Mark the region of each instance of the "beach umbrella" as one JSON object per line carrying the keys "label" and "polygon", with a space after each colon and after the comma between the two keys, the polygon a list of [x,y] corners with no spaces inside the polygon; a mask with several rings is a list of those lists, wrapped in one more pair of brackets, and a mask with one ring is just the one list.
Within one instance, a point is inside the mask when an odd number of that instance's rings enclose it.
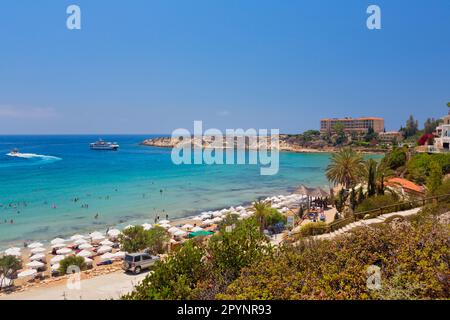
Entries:
{"label": "beach umbrella", "polygon": [[187,229],[191,229],[194,227],[190,224],[184,224],[182,227],[182,229],[189,230]]}
{"label": "beach umbrella", "polygon": [[39,261],[33,261],[31,262],[26,264],[26,266],[32,268],[32,269],[36,269],[41,268],[45,266],[45,264]]}
{"label": "beach umbrella", "polygon": [[52,249],[58,249],[66,247],[66,244],[62,243],[58,243],[53,245],[52,244]]}
{"label": "beach umbrella", "polygon": [[57,263],[51,266],[51,270],[54,272],[57,272],[60,266],[60,265],[61,264]]}
{"label": "beach umbrella", "polygon": [[194,216],[196,217],[192,218],[192,220],[197,221],[202,221],[203,220],[201,216]]}
{"label": "beach umbrella", "polygon": [[101,235],[97,235],[91,238],[93,244],[94,243],[98,243],[106,238],[104,237],[106,236]]}
{"label": "beach umbrella", "polygon": [[214,222],[210,219],[206,219],[208,220],[204,220],[202,223],[202,225],[209,225],[213,223]]}
{"label": "beach umbrella", "polygon": [[118,237],[120,234],[121,233],[120,230],[116,229],[112,229],[108,231],[107,234],[109,237],[114,239]]}
{"label": "beach umbrella", "polygon": [[30,252],[33,254],[41,253],[46,251],[46,249],[42,247],[37,247],[33,249]]}
{"label": "beach umbrella", "polygon": [[170,224],[160,224],[159,226],[164,228],[167,229],[168,229],[172,227]]}
{"label": "beach umbrella", "polygon": [[113,246],[114,244],[114,243],[108,240],[104,240],[99,243],[103,246]]}
{"label": "beach umbrella", "polygon": [[23,278],[35,275],[37,272],[37,270],[35,269],[28,269],[23,271],[17,274],[18,278]]}
{"label": "beach umbrella", "polygon": [[162,220],[158,223],[161,224],[168,224],[171,222],[168,220]]}
{"label": "beach umbrella", "polygon": [[144,229],[145,230],[150,230],[152,227],[152,225],[147,223],[143,223],[145,224],[142,224],[142,226]]}
{"label": "beach umbrella", "polygon": [[51,264],[53,265],[58,263],[64,259],[65,259],[65,256],[63,255],[56,255],[58,256],[54,256],[50,261]]}
{"label": "beach umbrella", "polygon": [[97,253],[101,254],[109,252],[111,252],[113,248],[109,246],[102,246],[98,248]]}
{"label": "beach umbrella", "polygon": [[68,248],[62,248],[60,249],[55,252],[59,255],[66,255],[72,253],[72,250]]}
{"label": "beach umbrella", "polygon": [[85,250],[80,251],[78,254],[77,252],[77,256],[86,257],[92,257],[94,255],[91,251]]}
{"label": "beach umbrella", "polygon": [[10,248],[4,251],[5,256],[6,255],[15,256],[20,256],[21,254],[21,249],[16,247],[11,247],[13,248]]}
{"label": "beach umbrella", "polygon": [[41,247],[43,246],[43,244],[38,242],[35,242],[31,244],[27,246],[27,247],[31,249]]}
{"label": "beach umbrella", "polygon": [[176,236],[181,237],[187,235],[187,232],[186,232],[182,230],[178,230],[174,232],[173,235]]}
{"label": "beach umbrella", "polygon": [[194,232],[203,231],[203,228],[196,226],[197,227],[193,227],[191,231]]}
{"label": "beach umbrella", "polygon": [[13,283],[13,281],[11,279],[7,278],[2,275],[1,277],[0,275],[0,289],[10,287]]}
{"label": "beach umbrella", "polygon": [[176,227],[172,227],[168,229],[168,232],[172,234],[173,234],[179,230],[181,230]]}
{"label": "beach umbrella", "polygon": [[50,241],[52,242],[49,242],[53,245],[64,243],[66,240],[61,238],[56,238]]}
{"label": "beach umbrella", "polygon": [[74,242],[75,245],[80,245],[86,243],[87,243],[89,242],[85,239],[80,238],[82,239],[78,239],[75,241]]}
{"label": "beach umbrella", "polygon": [[214,223],[221,222],[223,219],[219,217],[216,217],[212,219],[213,224]]}
{"label": "beach umbrella", "polygon": [[104,234],[98,231],[96,231],[92,232],[89,236],[92,238],[93,237],[99,236],[103,236]]}
{"label": "beach umbrella", "polygon": [[74,234],[71,238],[70,236],[70,240],[75,241],[79,239],[84,239],[85,237],[81,235],[77,234],[75,236]]}
{"label": "beach umbrella", "polygon": [[124,230],[135,227],[132,225],[126,225],[128,226],[124,227]]}
{"label": "beach umbrella", "polygon": [[87,265],[92,265],[93,261],[93,260],[87,257],[84,257],[84,260]]}
{"label": "beach umbrella", "polygon": [[102,260],[109,260],[114,259],[115,255],[114,257],[114,254],[108,252],[104,254],[101,257]]}
{"label": "beach umbrella", "polygon": [[30,257],[30,261],[45,260],[45,257],[47,257],[43,254],[40,253],[36,254]]}
{"label": "beach umbrella", "polygon": [[122,251],[119,251],[113,254],[114,256],[114,258],[119,259],[124,259],[126,254],[126,253]]}
{"label": "beach umbrella", "polygon": [[82,250],[89,249],[93,248],[94,247],[90,244],[88,243],[84,243],[78,246],[78,248]]}

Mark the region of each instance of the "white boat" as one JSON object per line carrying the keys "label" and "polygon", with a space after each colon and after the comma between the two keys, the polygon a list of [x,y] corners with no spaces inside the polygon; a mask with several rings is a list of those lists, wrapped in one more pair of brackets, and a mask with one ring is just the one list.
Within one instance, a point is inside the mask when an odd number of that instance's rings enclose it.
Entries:
{"label": "white boat", "polygon": [[119,146],[116,142],[106,142],[101,139],[89,145],[92,150],[110,150],[114,151],[118,150]]}

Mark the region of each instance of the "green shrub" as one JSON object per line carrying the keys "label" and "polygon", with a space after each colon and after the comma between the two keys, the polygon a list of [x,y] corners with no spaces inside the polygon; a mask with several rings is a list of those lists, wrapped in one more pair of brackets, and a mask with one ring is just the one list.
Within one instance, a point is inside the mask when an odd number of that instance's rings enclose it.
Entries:
{"label": "green shrub", "polygon": [[272,208],[268,210],[265,220],[266,218],[266,225],[268,226],[272,226],[276,224],[281,222],[285,224],[286,224],[287,220],[287,218],[277,210],[274,208]]}
{"label": "green shrub", "polygon": [[165,249],[165,245],[170,238],[166,230],[162,227],[156,226],[149,230],[144,230],[143,226],[134,226],[124,230],[119,237],[119,241],[121,250],[132,253],[142,251],[147,249],[153,254],[163,253]]}
{"label": "green shrub", "polygon": [[81,270],[86,270],[87,266],[83,257],[77,256],[69,256],[60,261],[60,266],[58,270],[59,274],[66,274],[69,268],[73,266],[77,267]]}
{"label": "green shrub", "polygon": [[383,160],[390,169],[395,170],[401,167],[405,166],[407,158],[407,150],[404,148],[395,148],[383,158]]}
{"label": "green shrub", "polygon": [[[389,223],[375,228],[354,230],[345,237],[337,237],[332,240],[303,242],[294,247],[284,247],[273,256],[268,257],[256,264],[242,270],[239,278],[229,285],[225,293],[216,296],[220,299],[235,299],[318,300],[381,299],[449,299],[448,280],[450,245],[448,234],[448,225],[441,225],[429,217],[416,224],[410,224],[400,229],[394,229]],[[382,282],[382,290],[372,290],[367,287],[368,269],[372,264],[381,268]]]}
{"label": "green shrub", "polygon": [[[357,212],[363,212],[373,210],[382,207],[398,203],[399,201],[398,197],[391,194],[387,194],[383,195],[379,195],[368,198],[364,200],[357,206],[356,211]],[[395,208],[393,208],[393,211],[395,211]],[[387,210],[386,213],[388,212]]]}
{"label": "green shrub", "polygon": [[325,233],[327,229],[327,224],[324,222],[318,221],[320,222],[314,222],[308,223],[301,227],[300,231],[300,235],[304,237],[318,235]]}

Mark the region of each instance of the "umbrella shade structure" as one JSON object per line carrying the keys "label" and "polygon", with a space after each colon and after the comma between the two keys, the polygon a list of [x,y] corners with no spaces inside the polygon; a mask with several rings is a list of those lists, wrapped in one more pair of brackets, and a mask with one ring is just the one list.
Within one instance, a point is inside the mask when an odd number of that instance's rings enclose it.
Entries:
{"label": "umbrella shade structure", "polygon": [[94,243],[98,243],[106,238],[104,237],[106,236],[101,235],[97,235],[91,238],[93,244]]}
{"label": "umbrella shade structure", "polygon": [[68,248],[63,248],[58,250],[55,252],[59,255],[64,255],[71,254],[72,252],[72,250]]}
{"label": "umbrella shade structure", "polygon": [[93,264],[93,260],[87,257],[84,257],[84,260],[87,265],[92,265]]}
{"label": "umbrella shade structure", "polygon": [[85,237],[81,235],[77,234],[75,236],[74,234],[71,238],[70,236],[70,240],[75,241],[80,239],[84,239]]}
{"label": "umbrella shade structure", "polygon": [[197,227],[194,227],[190,230],[193,232],[203,231],[204,229],[200,227],[196,226]]}
{"label": "umbrella shade structure", "polygon": [[77,255],[77,256],[86,257],[92,257],[94,254],[90,251],[87,250],[84,250],[80,251]]}
{"label": "umbrella shade structure", "polygon": [[26,266],[30,268],[35,269],[41,268],[45,266],[45,264],[39,261],[33,261],[31,262],[26,264]]}
{"label": "umbrella shade structure", "polygon": [[31,244],[27,246],[27,247],[31,249],[41,247],[43,246],[43,244],[39,242],[35,242]]}
{"label": "umbrella shade structure", "polygon": [[54,256],[50,261],[51,264],[53,265],[58,263],[64,259],[66,257],[63,255],[56,255],[58,256]]}
{"label": "umbrella shade structure", "polygon": [[330,194],[323,189],[319,187],[320,188],[309,188],[303,185],[301,185],[296,191],[296,193],[298,193],[312,197],[328,197]]}
{"label": "umbrella shade structure", "polygon": [[11,279],[7,278],[2,275],[1,277],[0,275],[0,289],[7,288],[11,286],[12,286],[13,282]]}
{"label": "umbrella shade structure", "polygon": [[35,269],[28,269],[23,271],[17,274],[18,278],[23,278],[36,275],[37,274],[37,270]]}
{"label": "umbrella shade structure", "polygon": [[124,227],[124,230],[131,228],[135,227],[133,226],[135,225],[126,225],[128,226]]}
{"label": "umbrella shade structure", "polygon": [[94,247],[90,244],[88,243],[84,243],[78,246],[78,248],[82,250],[89,249],[93,248]]}
{"label": "umbrella shade structure", "polygon": [[66,247],[66,244],[64,243],[58,243],[53,245],[52,244],[52,249],[58,249]]}
{"label": "umbrella shade structure", "polygon": [[163,220],[159,221],[159,224],[168,224],[171,222],[168,220]]}
{"label": "umbrella shade structure", "polygon": [[89,235],[91,238],[99,236],[104,236],[104,234],[98,231],[95,231],[93,232]]}
{"label": "umbrella shade structure", "polygon": [[145,230],[150,230],[152,227],[152,225],[147,223],[143,223],[145,224],[142,224],[142,226],[144,229]]}
{"label": "umbrella shade structure", "polygon": [[85,239],[81,238],[74,241],[75,246],[76,245],[80,245],[82,244],[87,243],[89,242]]}
{"label": "umbrella shade structure", "polygon": [[57,272],[60,266],[60,265],[61,264],[57,263],[51,266],[51,270],[54,272]]}
{"label": "umbrella shade structure", "polygon": [[21,249],[16,247],[12,247],[14,248],[10,248],[4,251],[4,254],[7,255],[16,256],[20,256],[21,254]]}
{"label": "umbrella shade structure", "polygon": [[200,230],[202,231],[192,232],[190,233],[188,237],[191,238],[193,238],[199,236],[206,236],[214,234],[214,233],[210,231]]}
{"label": "umbrella shade structure", "polygon": [[30,261],[38,261],[45,260],[45,256],[46,257],[44,254],[40,253],[36,254],[30,257]]}
{"label": "umbrella shade structure", "polygon": [[172,227],[168,229],[168,232],[173,234],[178,231],[181,230],[176,227]]}
{"label": "umbrella shade structure", "polygon": [[99,243],[103,246],[113,246],[114,244],[112,241],[108,240],[104,240]]}
{"label": "umbrella shade structure", "polygon": [[124,259],[126,254],[126,253],[122,251],[119,251],[113,254],[115,259]]}
{"label": "umbrella shade structure", "polygon": [[37,247],[33,249],[30,252],[33,254],[42,253],[46,251],[46,249],[42,247]]}
{"label": "umbrella shade structure", "polygon": [[163,228],[168,229],[172,227],[170,224],[160,224],[159,226]]}
{"label": "umbrella shade structure", "polygon": [[190,224],[184,224],[181,228],[185,230],[189,230],[193,228],[194,227]]}
{"label": "umbrella shade structure", "polygon": [[105,253],[110,252],[114,249],[113,248],[109,246],[102,246],[98,248],[97,253],[101,254]]}
{"label": "umbrella shade structure", "polygon": [[52,242],[49,242],[53,245],[64,243],[66,240],[61,238],[56,238],[50,241]]}
{"label": "umbrella shade structure", "polygon": [[108,252],[104,254],[101,256],[102,261],[103,260],[110,260],[115,258],[115,255],[111,253]]}
{"label": "umbrella shade structure", "polygon": [[116,239],[120,234],[121,233],[120,230],[116,229],[112,229],[108,231],[107,234],[110,239],[113,238],[111,239]]}
{"label": "umbrella shade structure", "polygon": [[187,232],[182,230],[178,230],[174,232],[173,235],[178,237],[182,237],[188,234],[187,233]]}

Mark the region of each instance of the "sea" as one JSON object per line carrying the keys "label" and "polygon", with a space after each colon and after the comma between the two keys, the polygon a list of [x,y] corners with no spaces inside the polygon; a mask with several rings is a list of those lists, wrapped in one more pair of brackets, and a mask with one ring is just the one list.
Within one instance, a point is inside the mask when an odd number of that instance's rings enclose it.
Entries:
{"label": "sea", "polygon": [[[291,193],[300,184],[330,188],[325,176],[325,169],[331,159],[328,153],[301,153],[281,152],[279,170],[275,176],[260,175],[260,166],[247,164],[223,165],[177,165],[172,162],[170,149],[139,145],[145,139],[160,136],[156,135],[52,135],[45,136],[33,135],[0,136],[0,249],[33,241],[46,241],[58,236],[62,237],[114,227],[120,228],[130,224],[153,223],[155,217],[175,219],[194,215],[207,210],[212,210],[249,203],[261,197]],[[119,151],[91,151],[88,144],[100,138],[120,144]],[[16,158],[8,155],[15,147],[22,155]]]}

